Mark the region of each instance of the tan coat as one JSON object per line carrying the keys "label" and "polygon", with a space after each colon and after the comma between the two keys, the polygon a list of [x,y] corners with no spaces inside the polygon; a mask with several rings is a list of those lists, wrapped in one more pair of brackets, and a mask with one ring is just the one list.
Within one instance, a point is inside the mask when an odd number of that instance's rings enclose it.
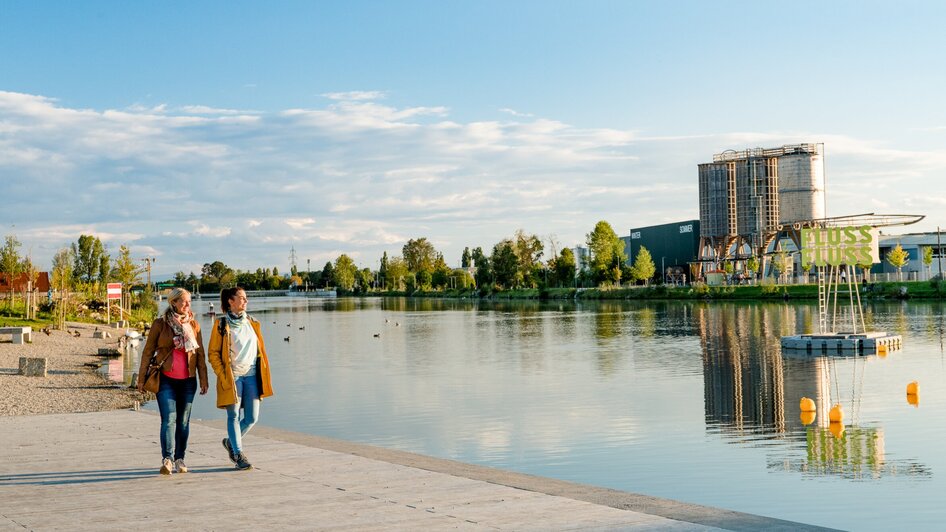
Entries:
{"label": "tan coat", "polygon": [[[226,317],[216,319],[211,335],[210,343],[208,347],[208,358],[217,378],[216,386],[217,396],[217,408],[224,408],[237,402],[236,390],[234,384],[235,380],[232,371],[229,354],[230,350],[230,332]],[[270,368],[261,331],[259,322],[251,317],[247,317],[256,334],[258,342],[257,369],[257,375],[261,399],[273,395],[270,373]]]}
{"label": "tan coat", "polygon": [[[156,319],[151,326],[141,357],[138,375],[138,385],[143,386],[145,377],[152,354],[157,353],[157,360],[164,360],[163,371],[170,371],[173,365],[174,335],[173,328],[166,324],[163,316]],[[196,320],[191,320],[191,324],[194,330],[198,347],[194,352],[188,353],[188,371],[190,377],[198,376],[201,389],[206,389],[208,385],[206,358],[204,350],[200,326]]]}

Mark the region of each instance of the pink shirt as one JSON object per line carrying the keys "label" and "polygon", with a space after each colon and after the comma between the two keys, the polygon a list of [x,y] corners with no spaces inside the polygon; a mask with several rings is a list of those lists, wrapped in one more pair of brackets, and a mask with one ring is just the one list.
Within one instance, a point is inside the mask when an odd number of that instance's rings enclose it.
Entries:
{"label": "pink shirt", "polygon": [[181,349],[174,349],[172,356],[172,367],[171,371],[164,371],[163,374],[171,378],[178,379],[185,379],[189,377],[188,357],[186,352]]}

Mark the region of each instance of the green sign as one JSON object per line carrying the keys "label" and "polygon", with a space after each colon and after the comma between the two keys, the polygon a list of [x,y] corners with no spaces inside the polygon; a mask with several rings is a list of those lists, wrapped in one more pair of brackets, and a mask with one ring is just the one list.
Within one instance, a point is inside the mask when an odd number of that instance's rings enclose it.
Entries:
{"label": "green sign", "polygon": [[801,262],[803,266],[810,264],[817,266],[832,266],[866,264],[879,263],[876,231],[870,226],[858,226],[823,228],[806,228],[801,230]]}

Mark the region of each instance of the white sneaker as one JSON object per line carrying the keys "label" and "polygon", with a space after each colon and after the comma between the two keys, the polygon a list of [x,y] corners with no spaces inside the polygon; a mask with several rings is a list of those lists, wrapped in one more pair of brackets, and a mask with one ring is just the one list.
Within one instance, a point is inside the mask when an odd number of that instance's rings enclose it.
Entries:
{"label": "white sneaker", "polygon": [[188,469],[183,460],[184,459],[176,459],[174,462],[174,473],[187,473]]}
{"label": "white sneaker", "polygon": [[170,458],[163,458],[162,465],[160,471],[161,475],[170,475],[174,466]]}

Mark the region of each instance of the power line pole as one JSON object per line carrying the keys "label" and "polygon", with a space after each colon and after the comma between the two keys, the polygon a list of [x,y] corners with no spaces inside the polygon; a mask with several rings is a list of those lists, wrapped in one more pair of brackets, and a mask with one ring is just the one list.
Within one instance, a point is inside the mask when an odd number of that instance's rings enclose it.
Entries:
{"label": "power line pole", "polygon": [[148,285],[149,289],[153,291],[153,288],[151,280],[151,273],[152,265],[157,259],[153,257],[147,257],[140,260],[146,263],[146,267],[148,279]]}

